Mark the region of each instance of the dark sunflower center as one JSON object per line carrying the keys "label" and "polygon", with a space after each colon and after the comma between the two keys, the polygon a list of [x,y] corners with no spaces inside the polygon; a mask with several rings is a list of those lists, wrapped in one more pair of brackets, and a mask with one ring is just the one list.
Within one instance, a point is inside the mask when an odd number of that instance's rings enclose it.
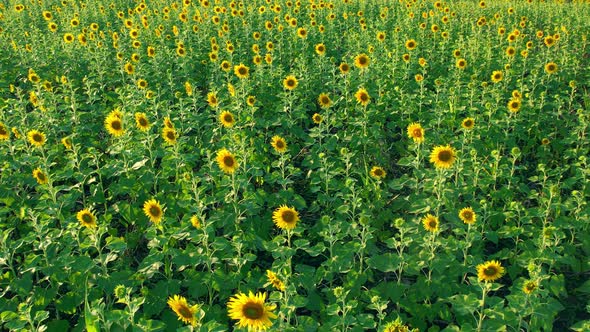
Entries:
{"label": "dark sunflower center", "polygon": [[318,51],[320,52],[324,52],[325,51],[324,47],[320,46],[319,48],[318,46]]}
{"label": "dark sunflower center", "polygon": [[527,283],[526,288],[529,291],[533,291],[536,287],[537,286],[533,283]]}
{"label": "dark sunflower center", "polygon": [[515,109],[518,108],[519,104],[517,101],[513,101],[512,103],[511,101],[511,108]]}
{"label": "dark sunflower center", "polygon": [[277,149],[281,149],[285,147],[284,142],[280,140],[278,140],[278,142],[277,140],[275,144],[277,148]]}
{"label": "dark sunflower center", "polygon": [[555,70],[555,66],[553,65],[549,65],[548,68],[549,71],[554,71]]}
{"label": "dark sunflower center", "polygon": [[330,99],[329,98],[324,96],[321,100],[322,104],[326,105],[330,103]]}
{"label": "dark sunflower center", "polygon": [[491,277],[496,276],[498,271],[497,270],[496,268],[492,266],[489,266],[485,268],[483,272],[484,272],[485,275]]}
{"label": "dark sunflower center", "polygon": [[349,69],[348,65],[344,65],[341,67],[343,71],[348,71]]}
{"label": "dark sunflower center", "polygon": [[463,67],[464,65],[465,67],[465,62],[463,61],[459,61],[459,66]]}
{"label": "dark sunflower center", "polygon": [[498,80],[501,79],[501,75],[499,74],[495,74],[494,77],[494,79]]}
{"label": "dark sunflower center", "polygon": [[288,210],[287,211],[283,211],[282,215],[281,213],[281,218],[282,218],[284,222],[289,223],[293,223],[295,220],[295,215],[292,211]]}
{"label": "dark sunflower center", "polygon": [[428,224],[431,229],[433,229],[437,227],[437,223],[436,220],[432,219],[428,221]]}
{"label": "dark sunflower center", "polygon": [[147,126],[147,120],[144,118],[139,118],[139,124],[142,126]]}
{"label": "dark sunflower center", "polygon": [[45,181],[46,178],[45,177],[44,173],[40,172],[36,174],[38,175],[37,176],[40,181]]}
{"label": "dark sunflower center", "polygon": [[321,116],[317,115],[315,116],[314,116],[313,120],[317,122],[321,121]]}
{"label": "dark sunflower center", "polygon": [[233,167],[235,162],[233,157],[231,156],[226,156],[223,158],[223,162],[225,166],[229,167]]}
{"label": "dark sunflower center", "polygon": [[408,47],[411,48],[413,48],[415,46],[414,43],[408,43]]}
{"label": "dark sunflower center", "polygon": [[245,317],[249,319],[253,319],[253,320],[262,318],[264,313],[264,309],[260,304],[256,303],[246,303],[243,307],[242,312]]}
{"label": "dark sunflower center", "polygon": [[232,115],[228,114],[227,113],[224,117],[224,121],[229,123],[233,122],[233,118]]}
{"label": "dark sunflower center", "polygon": [[294,80],[291,79],[287,81],[287,86],[291,87],[295,85],[295,84]]}
{"label": "dark sunflower center", "polygon": [[246,68],[242,67],[241,66],[238,70],[238,73],[241,75],[246,75],[247,73],[247,72]]}
{"label": "dark sunflower center", "polygon": [[42,142],[43,139],[41,135],[39,134],[34,134],[33,136],[33,140],[36,142]]}
{"label": "dark sunflower center", "polygon": [[0,127],[0,135],[5,135],[7,134],[7,130],[3,127]]}
{"label": "dark sunflower center", "polygon": [[167,138],[171,140],[174,140],[175,138],[175,133],[172,131],[168,131],[167,134]]}
{"label": "dark sunflower center", "polygon": [[363,102],[368,100],[368,95],[364,93],[363,92],[360,96],[361,101],[363,101]]}
{"label": "dark sunflower center", "polygon": [[414,128],[412,135],[413,133],[413,137],[420,138],[422,137],[422,133],[421,129],[417,128],[415,130]]}
{"label": "dark sunflower center", "polygon": [[467,211],[463,212],[463,217],[468,220],[471,220],[473,216],[473,215],[470,211]]}
{"label": "dark sunflower center", "polygon": [[383,175],[383,171],[380,169],[376,169],[374,172],[375,176],[379,177]]}
{"label": "dark sunflower center", "polygon": [[111,124],[112,129],[116,130],[120,130],[122,128],[121,123],[120,121],[116,120],[117,121],[113,121]]}
{"label": "dark sunflower center", "polygon": [[471,127],[473,124],[474,123],[470,120],[469,120],[465,122],[465,126],[467,127]]}
{"label": "dark sunflower center", "polygon": [[91,215],[87,213],[86,213],[82,215],[82,218],[83,222],[89,224],[87,223],[92,223],[93,221],[93,219]]}
{"label": "dark sunflower center", "polygon": [[365,57],[361,57],[359,58],[359,62],[362,66],[363,65],[367,63],[367,59]]}
{"label": "dark sunflower center", "polygon": [[187,319],[191,319],[193,316],[192,312],[191,311],[187,306],[181,305],[177,308],[178,312],[183,318]]}
{"label": "dark sunflower center", "polygon": [[151,216],[156,217],[160,216],[161,212],[160,208],[157,206],[154,205],[149,208],[149,212]]}
{"label": "dark sunflower center", "polygon": [[449,162],[452,158],[452,154],[451,152],[447,150],[442,150],[444,151],[440,151],[438,155],[438,159],[443,162]]}
{"label": "dark sunflower center", "polygon": [[224,63],[223,66],[224,69],[228,69],[229,68],[229,64],[228,63]]}

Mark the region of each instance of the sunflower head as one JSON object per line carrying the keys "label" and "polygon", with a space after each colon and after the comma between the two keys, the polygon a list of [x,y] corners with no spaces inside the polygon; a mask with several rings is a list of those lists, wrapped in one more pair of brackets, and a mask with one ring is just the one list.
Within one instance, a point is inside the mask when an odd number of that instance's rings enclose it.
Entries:
{"label": "sunflower head", "polygon": [[365,54],[360,54],[355,57],[355,66],[359,68],[364,69],[368,68],[368,67],[370,63],[370,58]]}
{"label": "sunflower head", "polygon": [[538,283],[535,281],[529,281],[524,283],[523,288],[522,288],[524,293],[528,295],[535,291],[538,287]]}
{"label": "sunflower head", "polygon": [[118,137],[123,135],[124,134],[123,123],[120,115],[111,113],[111,114],[107,116],[104,122],[105,129],[106,129],[108,133],[115,137]]}
{"label": "sunflower head", "polygon": [[373,166],[369,173],[371,177],[372,177],[378,180],[382,179],[386,176],[386,172],[385,171],[382,167],[378,166]]}
{"label": "sunflower head", "polygon": [[236,170],[238,168],[238,164],[235,158],[232,153],[225,149],[222,149],[217,152],[216,160],[220,169],[225,173],[228,174],[233,174]]}
{"label": "sunflower head", "polygon": [[323,120],[323,118],[319,113],[315,113],[312,117],[312,121],[316,124],[320,124]]}
{"label": "sunflower head", "polygon": [[167,303],[171,309],[175,312],[179,320],[183,321],[184,323],[189,324],[193,326],[197,325],[198,320],[196,316],[198,309],[199,311],[199,306],[197,305],[190,306],[187,301],[184,297],[177,295],[172,296],[174,297],[169,297]]}
{"label": "sunflower head", "polygon": [[473,118],[469,117],[468,117],[464,119],[461,124],[462,128],[466,129],[464,130],[469,130],[473,129],[475,124],[475,120]]}
{"label": "sunflower head", "polygon": [[471,224],[475,223],[476,219],[476,215],[474,211],[471,207],[467,207],[462,209],[459,211],[459,218],[466,224]]}
{"label": "sunflower head", "polygon": [[34,178],[35,178],[38,183],[39,184],[43,185],[48,183],[48,179],[46,174],[39,168],[36,168],[32,173]]}
{"label": "sunflower head", "polygon": [[94,228],[97,226],[96,222],[96,218],[94,214],[88,209],[84,209],[78,212],[76,216],[81,225],[86,227],[89,228]]}
{"label": "sunflower head", "polygon": [[291,75],[288,75],[283,81],[283,87],[287,90],[291,91],[293,90],[297,87],[298,83],[298,81],[295,76]]}
{"label": "sunflower head", "polygon": [[512,98],[508,103],[507,106],[509,111],[513,113],[517,113],[519,110],[521,106],[521,100],[516,98]]}
{"label": "sunflower head", "polygon": [[339,66],[339,71],[340,71],[342,75],[344,75],[348,74],[350,70],[350,66],[346,63],[341,63]]}
{"label": "sunflower head", "polygon": [[266,293],[257,293],[255,296],[251,291],[249,294],[239,293],[230,298],[228,305],[228,314],[231,319],[238,320],[236,324],[238,328],[246,328],[250,331],[263,331],[268,329],[273,324],[271,320],[277,317],[272,311],[274,311],[276,307],[275,305],[269,305],[265,304],[266,297]]}
{"label": "sunflower head", "polygon": [[498,279],[503,275],[505,270],[498,261],[492,260],[493,261],[488,261],[477,266],[477,273],[479,281],[486,281],[484,282],[492,281],[492,282]]}
{"label": "sunflower head", "polygon": [[248,77],[249,75],[249,68],[243,64],[241,63],[238,65],[234,66],[234,74],[240,79],[244,79]]}
{"label": "sunflower head", "polygon": [[497,83],[503,80],[503,75],[502,71],[493,71],[491,78],[492,82]]}
{"label": "sunflower head", "polygon": [[176,130],[173,128],[169,128],[165,126],[162,131],[162,136],[164,140],[168,145],[172,145],[176,144],[178,135],[177,134]]}
{"label": "sunflower head", "polygon": [[7,127],[1,122],[0,123],[0,141],[4,140],[8,140],[10,137],[10,133]]}
{"label": "sunflower head", "polygon": [[209,92],[207,95],[207,104],[208,102],[209,106],[214,107],[218,106],[219,102],[217,96],[215,92]]}
{"label": "sunflower head", "polygon": [[235,123],[235,119],[232,113],[228,111],[224,111],[220,114],[219,119],[219,120],[224,127],[228,128],[233,127],[233,126]]}
{"label": "sunflower head", "polygon": [[467,63],[465,59],[464,59],[461,58],[456,60],[456,67],[459,69],[465,69],[467,65]]}
{"label": "sunflower head", "polygon": [[46,142],[46,138],[45,134],[37,130],[33,129],[27,133],[27,137],[30,144],[36,147],[42,147]]}
{"label": "sunflower head", "polygon": [[315,45],[315,51],[318,55],[323,56],[325,54],[326,50],[326,48],[324,44],[322,43]]}
{"label": "sunflower head", "polygon": [[357,102],[364,106],[367,106],[370,102],[370,97],[366,89],[362,88],[361,88],[355,93],[355,97],[357,101]]}
{"label": "sunflower head", "polygon": [[419,123],[411,123],[407,128],[407,134],[409,138],[413,139],[414,142],[419,144],[423,142],[424,142],[424,130]]}
{"label": "sunflower head", "polygon": [[266,271],[268,282],[270,284],[275,288],[280,291],[284,291],[285,289],[286,288],[284,283],[278,277],[273,271],[269,270]]}
{"label": "sunflower head", "polygon": [[557,64],[553,62],[550,62],[546,64],[544,68],[546,73],[550,75],[556,73],[558,69],[558,68]]}
{"label": "sunflower head", "polygon": [[149,120],[147,118],[146,114],[141,112],[137,112],[134,116],[135,116],[136,124],[138,128],[142,131],[146,131],[149,130],[150,126]]}
{"label": "sunflower head", "polygon": [[284,138],[280,136],[276,135],[274,136],[273,136],[271,141],[271,145],[274,149],[276,152],[281,153],[281,154],[286,152],[287,150],[287,144]]}
{"label": "sunflower head", "polygon": [[446,146],[439,146],[435,147],[431,153],[430,158],[430,162],[434,164],[437,169],[447,169],[451,167],[455,161],[456,157],[455,154],[456,154],[454,149],[448,145]]}
{"label": "sunflower head", "polygon": [[417,44],[415,40],[414,39],[410,39],[406,41],[405,46],[409,51],[414,50],[417,46]]}
{"label": "sunflower head", "polygon": [[161,206],[159,202],[156,200],[152,198],[144,203],[143,208],[144,213],[151,221],[157,225],[160,224],[161,221],[163,217],[163,211]]}
{"label": "sunflower head", "polygon": [[332,104],[332,102],[328,94],[326,93],[321,93],[318,97],[318,104],[319,104],[321,108],[329,108]]}
{"label": "sunflower head", "polygon": [[427,216],[423,218],[422,222],[423,226],[427,231],[431,232],[435,232],[439,230],[439,222],[438,217],[435,216],[430,214],[427,214]]}
{"label": "sunflower head", "polygon": [[287,207],[286,205],[282,205],[273,212],[272,218],[274,223],[280,228],[286,230],[291,230],[295,228],[297,223],[299,220],[299,215],[297,211],[292,207]]}

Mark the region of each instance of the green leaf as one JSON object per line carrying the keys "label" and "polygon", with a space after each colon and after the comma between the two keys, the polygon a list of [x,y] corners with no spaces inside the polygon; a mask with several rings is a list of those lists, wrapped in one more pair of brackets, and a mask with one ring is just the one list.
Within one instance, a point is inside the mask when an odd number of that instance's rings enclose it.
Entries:
{"label": "green leaf", "polygon": [[399,267],[399,263],[401,260],[398,254],[391,253],[387,253],[385,254],[371,257],[367,260],[367,264],[372,268],[376,269],[383,272],[395,272]]}

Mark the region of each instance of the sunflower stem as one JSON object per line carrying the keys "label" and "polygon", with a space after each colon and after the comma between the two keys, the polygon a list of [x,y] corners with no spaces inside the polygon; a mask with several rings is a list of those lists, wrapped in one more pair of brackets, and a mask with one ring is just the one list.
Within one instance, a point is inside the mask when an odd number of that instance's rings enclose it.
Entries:
{"label": "sunflower stem", "polygon": [[480,304],[481,309],[478,311],[479,317],[478,316],[477,332],[481,332],[482,330],[483,322],[485,318],[485,312],[484,314],[485,305],[485,301],[488,289],[488,284],[486,281],[482,287],[482,298]]}

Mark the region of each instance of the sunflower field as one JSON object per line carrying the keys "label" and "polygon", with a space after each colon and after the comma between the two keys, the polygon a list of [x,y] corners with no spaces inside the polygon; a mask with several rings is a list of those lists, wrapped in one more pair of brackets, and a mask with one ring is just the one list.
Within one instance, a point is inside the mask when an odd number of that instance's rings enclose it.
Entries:
{"label": "sunflower field", "polygon": [[587,131],[590,124],[590,2],[544,0],[250,0],[4,0],[0,9],[0,329],[10,331],[590,331],[590,142]]}

